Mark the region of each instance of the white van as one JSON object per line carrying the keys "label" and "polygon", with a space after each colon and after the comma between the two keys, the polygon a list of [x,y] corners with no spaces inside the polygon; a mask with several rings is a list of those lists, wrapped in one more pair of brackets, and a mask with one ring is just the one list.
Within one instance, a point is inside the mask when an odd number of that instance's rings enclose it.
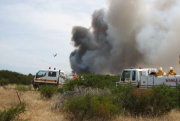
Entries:
{"label": "white van", "polygon": [[33,81],[33,87],[36,88],[40,85],[43,84],[48,84],[57,85],[61,85],[65,83],[65,79],[68,78],[67,76],[63,71],[59,70],[54,70],[48,69],[50,70],[39,70],[36,74]]}

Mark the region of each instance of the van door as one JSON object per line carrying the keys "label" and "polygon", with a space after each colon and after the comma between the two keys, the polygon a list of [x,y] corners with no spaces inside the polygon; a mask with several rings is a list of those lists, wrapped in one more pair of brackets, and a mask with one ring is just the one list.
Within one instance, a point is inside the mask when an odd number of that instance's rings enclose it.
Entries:
{"label": "van door", "polygon": [[59,79],[59,83],[60,85],[65,83],[65,79],[66,77],[64,72],[60,71],[59,73],[60,73]]}
{"label": "van door", "polygon": [[131,75],[131,82],[133,85],[137,86],[137,71],[136,70],[132,70],[131,73],[132,77]]}
{"label": "van door", "polygon": [[148,77],[145,75],[141,75],[140,78],[140,88],[148,88]]}
{"label": "van door", "polygon": [[123,72],[121,76],[121,82],[125,82],[126,83],[131,81],[131,71],[127,70],[123,71]]}
{"label": "van door", "polygon": [[48,71],[48,74],[46,82],[48,83],[52,83],[53,85],[53,83],[57,83],[57,76],[58,76],[56,71]]}
{"label": "van door", "polygon": [[47,77],[47,71],[40,71],[36,73],[35,80],[33,81],[38,82],[45,82]]}

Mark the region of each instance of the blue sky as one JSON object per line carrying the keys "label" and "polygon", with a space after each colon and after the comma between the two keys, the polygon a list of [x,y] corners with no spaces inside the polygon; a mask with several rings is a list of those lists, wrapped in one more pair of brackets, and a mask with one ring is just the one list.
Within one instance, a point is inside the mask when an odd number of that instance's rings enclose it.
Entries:
{"label": "blue sky", "polygon": [[[107,0],[97,0],[99,1],[91,0],[66,0],[68,1],[62,0],[1,0],[0,3],[0,70],[9,70],[19,72],[24,74],[28,74],[30,73],[34,74],[40,69],[45,69],[49,67],[49,66],[69,72],[71,71],[69,60],[69,55],[74,49],[73,45],[71,42],[71,36],[72,27],[76,25],[83,26],[89,28],[91,24],[91,16],[95,9],[107,8]],[[58,53],[56,57],[52,57],[54,53]]]}

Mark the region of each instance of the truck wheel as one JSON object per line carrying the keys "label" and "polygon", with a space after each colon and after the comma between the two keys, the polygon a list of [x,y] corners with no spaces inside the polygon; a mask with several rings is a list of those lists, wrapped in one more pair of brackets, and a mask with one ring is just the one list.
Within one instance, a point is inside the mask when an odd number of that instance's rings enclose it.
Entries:
{"label": "truck wheel", "polygon": [[39,87],[38,85],[34,84],[33,83],[33,88],[36,89]]}

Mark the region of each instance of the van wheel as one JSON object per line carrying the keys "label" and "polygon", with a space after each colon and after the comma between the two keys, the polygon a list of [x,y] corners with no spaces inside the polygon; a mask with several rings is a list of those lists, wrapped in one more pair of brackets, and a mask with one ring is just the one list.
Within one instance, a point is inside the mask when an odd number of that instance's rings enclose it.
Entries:
{"label": "van wheel", "polygon": [[38,85],[34,84],[33,83],[33,88],[36,89],[39,87]]}

